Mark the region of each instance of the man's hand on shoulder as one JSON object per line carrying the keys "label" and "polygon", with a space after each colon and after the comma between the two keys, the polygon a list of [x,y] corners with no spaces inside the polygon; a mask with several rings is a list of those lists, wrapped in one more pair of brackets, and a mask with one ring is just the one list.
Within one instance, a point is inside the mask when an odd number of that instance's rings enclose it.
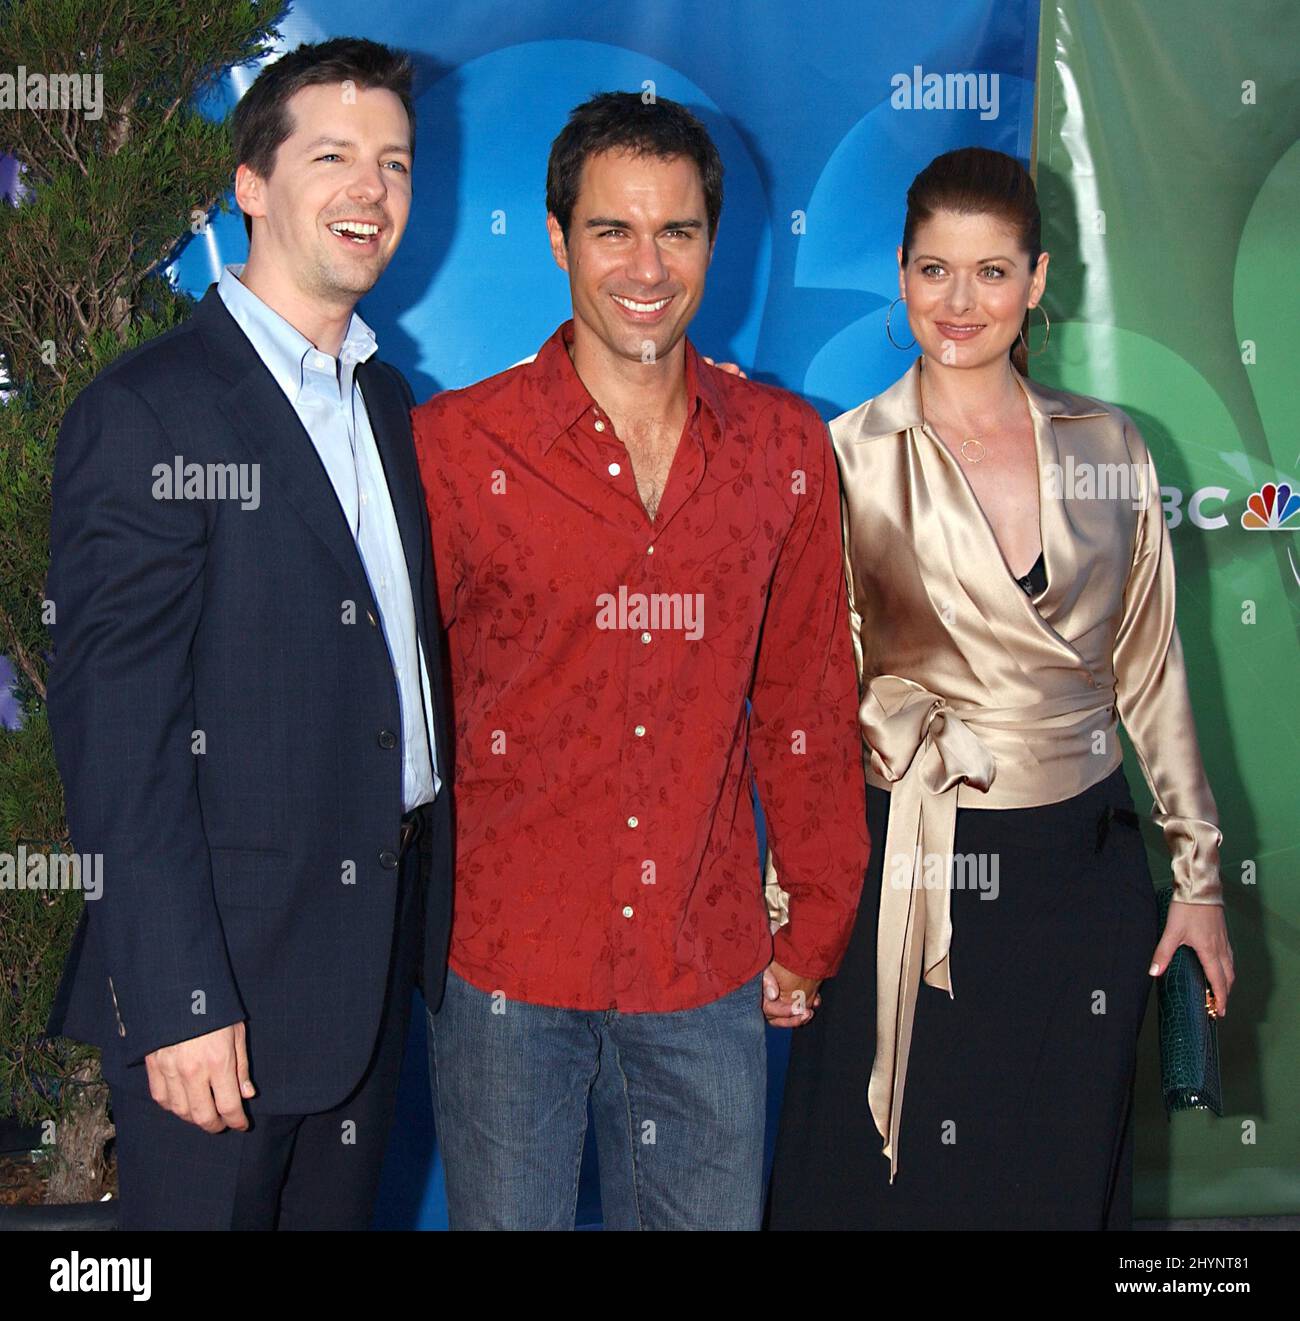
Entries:
{"label": "man's hand on shoulder", "polygon": [[241,1101],[257,1093],[250,1079],[245,1040],[245,1024],[241,1022],[159,1049],[144,1057],[151,1097],[164,1109],[212,1134],[228,1128],[244,1131],[250,1126]]}
{"label": "man's hand on shoulder", "polygon": [[720,370],[739,377],[743,379],[748,379],[747,374],[736,364],[731,362],[717,363],[710,357],[702,355],[704,360],[708,365],[717,367]]}

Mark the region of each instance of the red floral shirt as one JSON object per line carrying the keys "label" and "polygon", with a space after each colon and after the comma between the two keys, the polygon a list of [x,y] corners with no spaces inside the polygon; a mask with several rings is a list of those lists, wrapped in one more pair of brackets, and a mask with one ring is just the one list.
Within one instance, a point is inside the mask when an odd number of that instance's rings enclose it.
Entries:
{"label": "red floral shirt", "polygon": [[[835,972],[847,944],[868,855],[855,673],[845,590],[837,473],[826,428],[813,409],[790,393],[710,369],[687,344],[688,419],[653,523],[641,503],[627,451],[579,378],[566,351],[573,323],[565,323],[531,361],[467,388],[436,395],[412,415],[450,651],[456,738],[457,868],[451,966],[476,987],[527,1002],[584,1010],[673,1011],[711,1003],[754,976],[772,959],[814,978]],[[789,924],[770,936],[749,790],[755,773],[778,875],[789,896]]]}

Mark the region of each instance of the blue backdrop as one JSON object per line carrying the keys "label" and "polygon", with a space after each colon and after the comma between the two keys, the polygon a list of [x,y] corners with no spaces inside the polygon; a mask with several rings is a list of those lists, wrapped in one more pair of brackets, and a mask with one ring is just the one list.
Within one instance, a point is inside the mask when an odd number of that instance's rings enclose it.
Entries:
{"label": "blue backdrop", "polygon": [[[897,293],[895,257],[909,181],[933,155],[959,145],[984,145],[1030,160],[1038,0],[813,0],[663,0],[590,12],[565,0],[398,0],[358,7],[338,0],[300,0],[283,26],[283,49],[337,35],[359,35],[405,47],[417,60],[418,137],[411,222],[399,253],[360,311],[378,335],[381,354],[405,371],[419,397],[481,379],[534,352],[569,312],[567,279],[551,261],[545,229],[544,186],[548,147],[572,107],[596,91],[645,89],[687,104],[711,129],[726,164],[726,197],[706,299],[690,335],[704,353],[742,363],[751,375],[805,394],[828,419],[888,385],[912,360],[888,345],[884,312]],[[445,1227],[446,1216],[425,1071],[423,1009],[417,1006],[377,1221],[384,1228]],[[222,214],[182,252],[173,273],[195,295],[247,252],[242,217]],[[920,88],[934,74],[982,74],[983,107],[935,104]],[[769,1032],[769,1153],[789,1035]],[[239,70],[213,95],[212,112],[229,109],[257,71]],[[591,1151],[579,1206],[579,1224],[600,1223]]]}

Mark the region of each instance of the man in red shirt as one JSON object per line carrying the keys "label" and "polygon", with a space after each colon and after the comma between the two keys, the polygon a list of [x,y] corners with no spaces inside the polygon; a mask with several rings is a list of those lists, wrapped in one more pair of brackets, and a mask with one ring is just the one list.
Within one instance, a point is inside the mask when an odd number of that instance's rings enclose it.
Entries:
{"label": "man in red shirt", "polygon": [[[793,1027],[811,1018],[820,981],[835,972],[847,943],[868,857],[855,676],[844,582],[837,473],[824,424],[794,395],[712,369],[685,338],[703,294],[722,201],[722,162],[704,127],[679,104],[608,92],[579,107],[552,146],[546,192],[553,257],[570,278],[573,314],[531,361],[466,389],[439,394],[413,414],[452,668],[458,786],[455,912],[446,999],[429,1021],[431,1066],[452,1227],[572,1228],[589,1094],[596,1124],[604,1221],[608,1228],[756,1228],[760,1221],[766,1060],[764,1022]],[[761,889],[751,789],[755,776],[777,872],[789,897],[789,921],[773,938]]]}

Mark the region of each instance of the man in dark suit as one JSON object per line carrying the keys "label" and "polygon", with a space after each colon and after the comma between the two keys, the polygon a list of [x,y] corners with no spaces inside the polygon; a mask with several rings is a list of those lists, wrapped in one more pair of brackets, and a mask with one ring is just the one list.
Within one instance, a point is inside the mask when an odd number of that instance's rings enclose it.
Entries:
{"label": "man in dark suit", "polygon": [[102,896],[87,904],[48,1028],[101,1046],[116,1128],[123,1227],[365,1228],[370,1222],[415,984],[435,1009],[442,999],[451,902],[450,738],[430,537],[409,425],[410,389],[398,371],[375,358],[375,336],[353,310],[395,252],[409,214],[414,129],[408,60],[378,45],[348,38],[294,50],[262,72],[235,112],[236,194],[251,235],[247,266],[227,268],[185,325],[120,358],[74,401],[61,430],[56,459],[48,594],[55,612],[49,711],[75,848],[102,857]]}

